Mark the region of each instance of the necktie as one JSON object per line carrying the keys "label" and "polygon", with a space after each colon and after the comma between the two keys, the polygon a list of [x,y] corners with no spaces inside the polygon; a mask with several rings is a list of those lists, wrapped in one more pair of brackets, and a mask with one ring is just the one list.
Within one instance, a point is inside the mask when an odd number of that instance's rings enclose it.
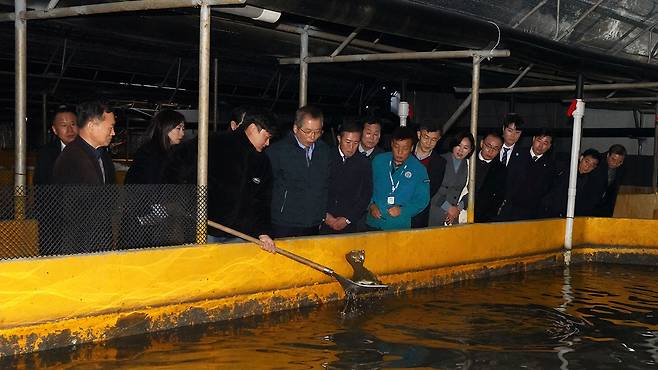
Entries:
{"label": "necktie", "polygon": [[510,148],[503,147],[503,153],[501,161],[504,165],[507,165],[508,151],[509,153]]}
{"label": "necktie", "polygon": [[310,151],[310,147],[305,147],[305,155],[306,159],[307,167],[310,167],[311,158],[310,156],[311,152]]}
{"label": "necktie", "polygon": [[538,156],[533,156],[532,158],[533,162],[536,162],[538,158]]}

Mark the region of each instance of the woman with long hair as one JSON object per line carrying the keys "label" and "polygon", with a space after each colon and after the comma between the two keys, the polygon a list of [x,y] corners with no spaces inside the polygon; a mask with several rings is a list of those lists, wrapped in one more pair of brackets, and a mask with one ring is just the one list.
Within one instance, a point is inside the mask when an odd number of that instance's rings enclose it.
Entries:
{"label": "woman with long hair", "polygon": [[468,176],[468,159],[472,154],[474,150],[474,138],[469,132],[460,132],[450,140],[450,151],[441,155],[446,161],[445,170],[442,183],[438,191],[430,200],[430,207],[429,226],[434,226],[449,225],[459,223],[459,214],[464,208],[464,202],[462,198],[462,191],[466,184]]}
{"label": "woman with long hair", "polygon": [[125,184],[156,184],[163,183],[163,170],[168,158],[172,151],[174,146],[180,144],[183,138],[185,126],[184,116],[180,113],[166,108],[155,115],[146,131],[147,141],[135,152],[133,163],[128,172],[125,179]]}

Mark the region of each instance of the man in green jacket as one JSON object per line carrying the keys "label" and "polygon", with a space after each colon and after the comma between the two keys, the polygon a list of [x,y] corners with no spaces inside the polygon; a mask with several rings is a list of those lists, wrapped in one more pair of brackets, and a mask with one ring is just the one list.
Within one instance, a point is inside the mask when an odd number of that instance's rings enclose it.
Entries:
{"label": "man in green jacket", "polygon": [[318,108],[311,106],[304,106],[297,110],[292,131],[281,140],[271,146],[267,151],[272,166],[273,180],[271,216],[273,233],[275,238],[316,235],[325,215],[328,192],[329,160],[329,147],[319,139],[322,135],[323,121],[323,114]]}

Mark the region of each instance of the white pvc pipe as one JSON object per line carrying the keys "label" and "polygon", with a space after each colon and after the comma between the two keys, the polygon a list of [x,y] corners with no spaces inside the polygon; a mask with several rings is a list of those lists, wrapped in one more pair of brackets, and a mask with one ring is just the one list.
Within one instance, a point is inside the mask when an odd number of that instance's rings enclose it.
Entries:
{"label": "white pvc pipe", "polygon": [[[206,207],[202,207],[206,199],[203,190],[207,187],[208,171],[208,143],[209,93],[210,50],[210,30],[211,24],[210,11],[207,3],[203,2],[200,8],[199,31],[199,81],[198,104],[198,146],[197,169],[197,184],[201,190],[198,208],[199,220],[205,220],[207,216]],[[197,228],[197,243],[201,244],[206,242],[206,225],[205,221],[199,221]]]}
{"label": "white pvc pipe", "polygon": [[16,16],[15,25],[15,123],[15,159],[14,182],[17,197],[24,193],[26,184],[26,107],[27,93],[26,89],[27,69],[27,63],[26,52],[27,48],[26,27],[26,20],[18,16],[26,10],[26,0],[15,0],[15,12]]}
{"label": "white pvc pipe", "polygon": [[565,238],[564,242],[565,248],[565,264],[569,265],[573,239],[573,229],[575,208],[578,167],[580,152],[580,148],[582,120],[584,116],[585,108],[585,104],[582,99],[577,99],[576,109],[573,114],[574,120],[572,138],[572,145],[570,165],[567,209]]}

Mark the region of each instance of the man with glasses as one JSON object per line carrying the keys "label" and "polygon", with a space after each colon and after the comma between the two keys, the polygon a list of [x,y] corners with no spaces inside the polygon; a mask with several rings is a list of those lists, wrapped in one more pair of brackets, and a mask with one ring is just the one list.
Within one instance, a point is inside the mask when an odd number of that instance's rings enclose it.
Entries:
{"label": "man with glasses", "polygon": [[476,222],[491,222],[504,196],[504,187],[505,167],[501,161],[497,160],[503,143],[502,137],[497,133],[491,132],[480,141],[480,150],[477,156],[476,163],[476,179],[475,218]]}
{"label": "man with glasses", "polygon": [[312,106],[304,106],[297,110],[292,131],[284,138],[271,146],[267,153],[271,162],[273,174],[273,184],[271,210],[271,216],[274,236],[277,238],[286,237],[316,235],[326,213],[326,208],[328,192],[329,162],[330,152],[328,145],[320,140],[323,130],[323,115],[320,109]]}

